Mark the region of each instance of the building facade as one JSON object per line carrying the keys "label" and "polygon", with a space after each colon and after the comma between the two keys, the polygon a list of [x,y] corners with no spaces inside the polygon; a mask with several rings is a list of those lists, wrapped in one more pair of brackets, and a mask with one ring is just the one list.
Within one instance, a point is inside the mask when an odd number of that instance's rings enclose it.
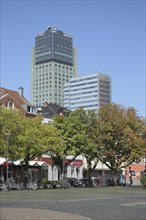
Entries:
{"label": "building facade", "polygon": [[23,116],[28,117],[35,117],[36,115],[36,108],[33,106],[31,104],[24,96],[24,91],[23,87],[21,87],[16,91],[5,88],[0,87],[0,106],[3,106],[7,108],[7,109],[11,109],[16,110],[16,111],[21,110]]}
{"label": "building facade", "polygon": [[[60,170],[58,166],[53,165],[50,157],[46,155],[42,155],[42,157],[41,158],[37,158],[33,161],[29,161],[28,170],[28,176],[29,182],[37,183],[38,181],[42,181],[44,177],[45,178],[50,181],[56,181],[60,180],[61,176]],[[9,179],[13,179],[17,184],[17,177],[19,174],[19,182],[23,182],[24,181],[23,176],[23,168],[20,160],[14,161],[9,161],[5,158],[0,157],[0,180],[3,179],[5,183],[7,180],[7,176]],[[78,156],[71,164],[66,167],[65,174],[65,178],[77,178],[79,179],[83,177],[83,168],[84,170],[83,158],[82,156]],[[64,165],[70,158],[71,160],[71,156],[69,156],[64,159]],[[7,174],[8,171],[8,176]]]}
{"label": "building facade", "polygon": [[31,103],[36,106],[41,106],[46,100],[49,104],[51,102],[63,106],[64,102],[64,83],[69,81],[73,77],[77,76],[77,50],[73,46],[73,41],[72,36],[63,32],[59,30],[55,27],[49,27],[46,31],[37,35],[35,39],[35,45],[32,49],[31,58]]}
{"label": "building facade", "polygon": [[71,110],[74,110],[80,107],[85,108],[83,109],[87,111],[89,110],[93,110],[97,112],[100,106],[111,102],[111,79],[109,75],[101,73],[93,73],[95,74],[90,74],[80,75],[71,79],[70,80],[70,81],[64,84],[64,107],[65,107]]}

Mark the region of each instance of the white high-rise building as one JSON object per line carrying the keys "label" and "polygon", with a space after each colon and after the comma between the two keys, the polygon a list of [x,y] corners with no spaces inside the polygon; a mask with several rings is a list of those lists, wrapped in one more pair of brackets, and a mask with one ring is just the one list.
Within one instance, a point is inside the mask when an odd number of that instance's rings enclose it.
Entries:
{"label": "white high-rise building", "polygon": [[31,60],[31,103],[36,106],[41,106],[44,102],[53,103],[63,106],[64,102],[64,83],[69,81],[73,77],[77,76],[77,49],[73,48],[73,41],[72,36],[63,32],[59,30],[55,27],[49,27],[45,32],[38,34],[35,38],[35,45],[32,49]]}
{"label": "white high-rise building", "polygon": [[101,73],[93,73],[95,74],[90,74],[80,75],[71,79],[70,80],[70,81],[64,84],[64,107],[65,107],[71,110],[74,110],[81,107],[86,111],[91,110],[93,110],[97,112],[100,107],[104,104],[110,103],[111,101],[111,79],[109,75]]}

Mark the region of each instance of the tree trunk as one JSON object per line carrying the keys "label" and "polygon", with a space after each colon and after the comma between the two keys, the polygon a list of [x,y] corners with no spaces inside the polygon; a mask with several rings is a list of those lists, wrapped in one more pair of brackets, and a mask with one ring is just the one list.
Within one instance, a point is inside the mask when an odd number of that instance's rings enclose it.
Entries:
{"label": "tree trunk", "polygon": [[29,180],[28,171],[28,162],[27,162],[21,166],[23,166],[23,179],[24,187],[26,187]]}
{"label": "tree trunk", "polygon": [[117,184],[117,175],[116,174],[118,173],[114,172],[113,173],[114,185],[115,187]]}
{"label": "tree trunk", "polygon": [[90,179],[91,179],[92,168],[91,161],[90,159],[88,162],[88,167],[87,178]]}

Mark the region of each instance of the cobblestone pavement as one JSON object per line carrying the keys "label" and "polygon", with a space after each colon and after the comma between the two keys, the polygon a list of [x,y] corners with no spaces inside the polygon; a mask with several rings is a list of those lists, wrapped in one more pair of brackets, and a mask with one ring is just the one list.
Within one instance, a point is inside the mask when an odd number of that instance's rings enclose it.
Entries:
{"label": "cobblestone pavement", "polygon": [[96,188],[76,188],[62,189],[30,190],[25,190],[4,192],[0,192],[0,220],[146,220],[146,190],[142,189],[139,187],[98,187]]}
{"label": "cobblestone pavement", "polygon": [[66,213],[54,211],[39,209],[35,209],[11,208],[1,208],[0,211],[1,211],[0,218],[2,220],[38,220],[91,220],[90,218],[82,216],[76,215],[77,214]]}

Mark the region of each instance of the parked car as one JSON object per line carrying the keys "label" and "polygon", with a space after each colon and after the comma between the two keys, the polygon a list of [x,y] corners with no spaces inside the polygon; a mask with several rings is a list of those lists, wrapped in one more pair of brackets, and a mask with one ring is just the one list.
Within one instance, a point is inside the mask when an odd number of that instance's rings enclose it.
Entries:
{"label": "parked car", "polygon": [[78,180],[74,182],[74,187],[82,187],[82,181],[80,180]]}
{"label": "parked car", "polygon": [[81,178],[83,179],[80,179],[76,182],[74,186],[77,187],[94,187],[95,185],[94,186],[94,181],[91,179],[85,178]]}
{"label": "parked car", "polygon": [[35,183],[27,183],[27,184],[26,188],[30,190],[36,190],[37,188],[37,184]]}
{"label": "parked car", "polygon": [[74,187],[75,183],[78,182],[77,178],[71,177],[72,178],[68,178],[64,179],[67,180],[65,181],[69,183],[71,187]]}
{"label": "parked car", "polygon": [[0,190],[5,191],[7,190],[7,188],[6,184],[2,183],[0,183]]}
{"label": "parked car", "polygon": [[113,178],[107,178],[106,181],[106,185],[109,186],[115,186],[115,182]]}

